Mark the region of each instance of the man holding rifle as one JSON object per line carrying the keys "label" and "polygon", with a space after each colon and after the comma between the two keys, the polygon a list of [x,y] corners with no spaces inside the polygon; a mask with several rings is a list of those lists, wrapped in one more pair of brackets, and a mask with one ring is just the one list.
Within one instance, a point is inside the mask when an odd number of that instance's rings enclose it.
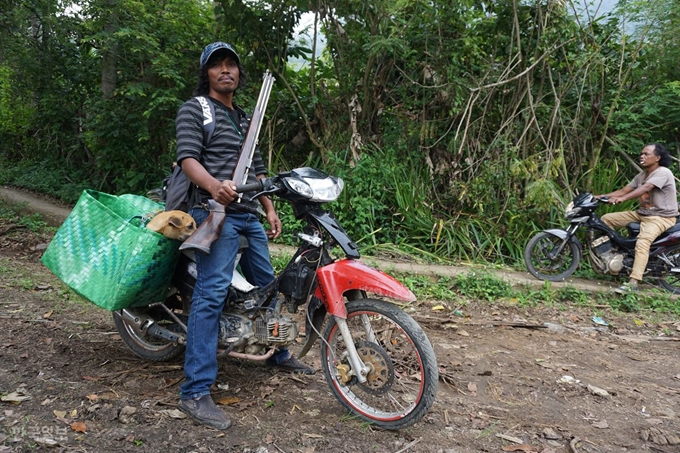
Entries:
{"label": "man holding rifle", "polygon": [[[203,108],[196,97],[180,106],[176,120],[177,142],[177,161],[186,175],[198,188],[189,212],[199,226],[211,214],[206,208],[210,199],[225,207],[226,215],[218,238],[212,243],[209,254],[196,253],[197,275],[189,318],[184,368],[186,380],[182,387],[178,408],[199,423],[223,430],[231,426],[231,421],[214,403],[210,395],[210,389],[217,376],[217,348],[219,320],[231,281],[241,234],[247,238],[249,246],[242,255],[240,265],[244,275],[252,284],[262,287],[274,280],[274,272],[269,258],[268,237],[273,239],[281,235],[281,223],[271,201],[264,195],[253,201],[247,195],[237,202],[236,183],[231,180],[236,167],[249,120],[244,111],[233,103],[234,92],[248,80],[238,55],[230,44],[218,41],[205,47],[200,58],[199,80],[194,91],[194,96],[209,96],[215,106],[215,128],[210,142],[204,145],[203,127],[204,117]],[[296,373],[313,374],[314,370],[294,357],[284,348],[267,360],[268,365]],[[263,178],[266,172],[259,150],[255,149],[247,182]],[[271,229],[266,232],[258,216],[258,203],[263,207]]]}

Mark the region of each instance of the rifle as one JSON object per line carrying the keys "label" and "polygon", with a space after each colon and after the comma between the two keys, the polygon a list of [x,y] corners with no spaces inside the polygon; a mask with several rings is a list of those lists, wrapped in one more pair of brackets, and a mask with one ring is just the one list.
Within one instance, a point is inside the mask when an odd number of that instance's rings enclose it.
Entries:
{"label": "rifle", "polygon": [[[240,186],[246,183],[255,150],[258,143],[258,137],[266,108],[274,81],[273,76],[268,69],[264,74],[262,87],[249,125],[246,134],[232,178],[236,185]],[[183,250],[196,249],[209,255],[211,245],[219,236],[226,216],[224,206],[212,200],[208,200],[208,206],[210,213],[206,219],[178,249]],[[241,193],[238,199],[234,202],[241,202]]]}

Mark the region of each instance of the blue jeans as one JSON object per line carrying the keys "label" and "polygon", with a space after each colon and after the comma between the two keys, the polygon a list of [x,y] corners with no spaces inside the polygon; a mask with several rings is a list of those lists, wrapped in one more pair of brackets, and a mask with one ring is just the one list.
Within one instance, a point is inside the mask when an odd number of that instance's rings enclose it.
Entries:
{"label": "blue jeans", "polygon": [[[187,325],[187,340],[184,366],[185,382],[180,388],[181,399],[195,399],[210,393],[210,388],[217,378],[218,365],[216,356],[220,318],[231,281],[239,245],[239,236],[244,235],[248,240],[249,246],[241,257],[240,264],[245,277],[253,284],[261,287],[274,280],[274,272],[269,258],[268,241],[264,228],[256,215],[247,213],[227,213],[220,236],[212,245],[210,254],[196,253],[197,277],[192,299],[192,304]],[[199,226],[205,220],[210,212],[196,207],[189,212]],[[284,349],[279,351],[272,357],[276,364],[287,359],[291,354]]]}

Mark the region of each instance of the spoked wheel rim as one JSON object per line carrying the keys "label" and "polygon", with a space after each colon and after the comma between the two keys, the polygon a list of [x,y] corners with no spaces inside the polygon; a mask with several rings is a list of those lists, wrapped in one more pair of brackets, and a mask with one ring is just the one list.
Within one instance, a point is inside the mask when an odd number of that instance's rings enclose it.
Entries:
{"label": "spoked wheel rim", "polygon": [[559,274],[568,268],[571,260],[567,261],[565,253],[561,253],[556,255],[552,255],[562,240],[554,236],[544,236],[536,245],[532,257],[532,261],[535,267],[540,273],[548,275]]}
{"label": "spoked wheel rim", "polygon": [[[527,245],[524,254],[525,263],[530,273],[539,279],[551,281],[560,281],[572,275],[578,266],[581,256],[580,247],[571,240],[564,244],[562,239],[555,235],[546,232],[542,232],[532,238]],[[559,249],[559,253],[554,253]]]}
{"label": "spoked wheel rim", "polygon": [[[332,384],[341,397],[355,411],[372,420],[389,421],[400,419],[412,412],[423,397],[426,379],[423,361],[421,354],[408,333],[393,320],[383,314],[368,310],[362,310],[348,314],[347,322],[360,355],[371,370],[368,375],[366,383],[359,383],[355,376],[345,383],[338,367],[349,366],[344,343],[336,324],[328,336],[330,349],[327,348],[326,365],[331,372]],[[373,342],[365,331],[366,321],[370,324],[373,334]]]}

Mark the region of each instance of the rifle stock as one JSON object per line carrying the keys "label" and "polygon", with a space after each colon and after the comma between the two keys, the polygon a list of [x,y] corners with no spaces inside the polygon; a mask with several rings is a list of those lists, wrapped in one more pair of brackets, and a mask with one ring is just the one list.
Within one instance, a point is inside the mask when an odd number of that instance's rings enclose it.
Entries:
{"label": "rifle stock", "polygon": [[[239,186],[245,184],[258,141],[258,137],[274,79],[268,69],[264,74],[262,87],[242,146],[232,179]],[[178,249],[183,250],[196,250],[209,254],[212,243],[219,238],[226,214],[223,206],[212,200],[208,200],[210,215]],[[240,202],[240,193],[238,199],[234,202]]]}
{"label": "rifle stock", "polygon": [[204,253],[209,254],[212,243],[218,239],[226,216],[225,211],[223,206],[213,200],[208,201],[210,213],[204,222],[180,245],[179,250],[197,250]]}

